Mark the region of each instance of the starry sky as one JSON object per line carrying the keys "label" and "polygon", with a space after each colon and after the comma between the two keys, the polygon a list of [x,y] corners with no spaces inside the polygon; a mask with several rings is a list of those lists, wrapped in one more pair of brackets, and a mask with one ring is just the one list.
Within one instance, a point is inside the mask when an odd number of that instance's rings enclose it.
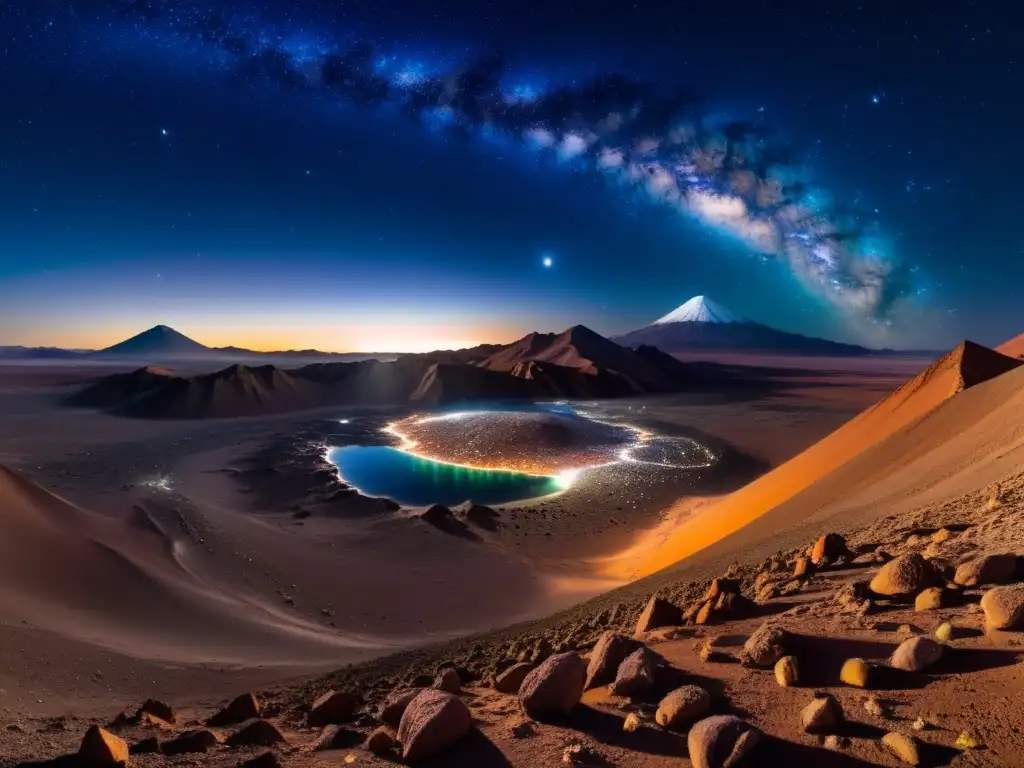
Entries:
{"label": "starry sky", "polygon": [[0,9],[0,343],[100,348],[161,322],[210,345],[362,351],[414,351],[512,339],[532,330],[556,331],[580,322],[608,335],[645,325],[696,294],[708,294],[740,315],[786,330],[888,347],[943,348],[965,337],[993,345],[1024,330],[1024,313],[1015,287],[1024,284],[1024,157],[1012,143],[1023,135],[1021,21],[1000,2],[767,2],[523,0],[288,0],[7,0]]}

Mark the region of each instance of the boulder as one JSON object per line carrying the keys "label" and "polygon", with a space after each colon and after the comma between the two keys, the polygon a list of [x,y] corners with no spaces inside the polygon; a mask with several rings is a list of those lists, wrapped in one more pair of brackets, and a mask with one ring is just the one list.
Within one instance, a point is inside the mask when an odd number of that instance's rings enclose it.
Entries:
{"label": "boulder", "polygon": [[742,663],[748,666],[770,668],[786,654],[786,647],[790,639],[789,633],[782,629],[769,623],[765,623],[754,632],[745,643],[741,659]]}
{"label": "boulder", "polygon": [[949,540],[953,534],[948,528],[940,528],[931,535],[930,541],[935,544],[940,544]]}
{"label": "boulder", "polygon": [[777,593],[777,587],[775,583],[767,583],[760,588],[755,599],[758,604],[765,604],[775,597]]}
{"label": "boulder", "polygon": [[916,740],[906,735],[896,732],[889,732],[884,735],[881,740],[882,744],[902,760],[906,764],[915,766],[920,764],[920,759],[919,752]]}
{"label": "boulder", "polygon": [[985,615],[987,628],[995,630],[1024,628],[1024,584],[996,587],[986,592],[981,601],[981,607]]}
{"label": "boulder", "polygon": [[534,669],[533,665],[525,663],[517,663],[505,670],[496,677],[494,683],[494,689],[502,693],[511,694],[517,694],[528,673]]}
{"label": "boulder", "polygon": [[674,690],[664,697],[658,706],[655,717],[657,724],[663,727],[670,728],[682,726],[705,716],[710,709],[710,696],[706,690],[698,686],[692,685],[686,685]]}
{"label": "boulder", "polygon": [[792,656],[785,656],[778,661],[775,666],[774,671],[775,676],[778,683],[781,687],[790,687],[796,684],[799,678],[799,667],[796,657]]}
{"label": "boulder", "polygon": [[464,738],[472,729],[472,721],[469,709],[459,697],[449,693],[433,689],[425,689],[419,693],[407,707],[402,717],[398,731],[398,740],[402,746],[402,758],[406,761],[416,761],[436,755]]}
{"label": "boulder", "polygon": [[915,594],[936,583],[936,575],[934,569],[918,553],[909,553],[900,556],[883,565],[870,583],[871,592],[885,596],[902,596]]}
{"label": "boulder", "polygon": [[95,725],[87,730],[81,743],[78,754],[79,762],[85,765],[100,768],[128,765],[129,759],[129,749],[127,743],[119,737]]}
{"label": "boulder", "polygon": [[638,620],[635,631],[637,635],[664,626],[677,626],[683,623],[682,611],[675,605],[655,595],[650,600]]}
{"label": "boulder", "polygon": [[173,724],[176,722],[176,716],[173,708],[165,703],[152,699],[148,699],[141,705],[136,716],[140,717],[144,714],[150,714],[168,723]]}
{"label": "boulder", "polygon": [[586,690],[612,682],[621,663],[640,646],[639,642],[620,634],[608,631],[602,634],[591,652],[587,670],[585,686]]}
{"label": "boulder", "polygon": [[222,742],[218,733],[205,729],[186,731],[176,738],[163,744],[163,755],[173,755],[191,753],[202,753]]}
{"label": "boulder", "polygon": [[818,565],[831,563],[843,556],[847,555],[848,551],[847,545],[844,537],[835,533],[828,533],[817,540],[812,550],[811,556],[811,560],[814,564]]}
{"label": "boulder", "polygon": [[706,625],[710,620],[713,606],[711,601],[706,601],[701,607],[694,618],[694,622],[698,625]]}
{"label": "boulder", "polygon": [[867,688],[870,681],[870,667],[863,659],[857,658],[846,659],[840,671],[840,679],[844,684],[860,688]]}
{"label": "boulder", "polygon": [[813,566],[809,558],[805,557],[797,557],[794,563],[793,576],[795,578],[804,578],[811,575]]}
{"label": "boulder", "polygon": [[518,696],[521,707],[527,715],[535,719],[542,719],[547,716],[565,715],[578,704],[582,696],[586,679],[586,665],[574,651],[549,657],[542,664],[527,675],[520,688]]}
{"label": "boulder", "polygon": [[697,616],[706,603],[698,601],[690,605],[682,614],[683,623],[688,623],[695,622]]}
{"label": "boulder", "polygon": [[276,726],[265,720],[257,719],[245,725],[226,739],[225,743],[230,747],[253,746],[260,746],[269,747],[287,742]]}
{"label": "boulder", "polygon": [[352,719],[362,701],[361,695],[351,691],[338,691],[330,690],[316,699],[313,703],[307,717],[308,726],[320,727],[330,724],[344,723]]}
{"label": "boulder", "polygon": [[397,728],[408,705],[424,688],[410,687],[408,688],[396,688],[390,692],[378,710],[378,719],[393,728]]}
{"label": "boulder", "polygon": [[844,718],[842,709],[838,701],[834,696],[826,694],[816,696],[801,712],[801,725],[807,733],[818,733],[822,734],[834,732],[842,723]]}
{"label": "boulder", "polygon": [[915,610],[921,612],[940,609],[943,605],[944,599],[944,590],[937,587],[929,587],[918,594],[915,600]]}
{"label": "boulder", "polygon": [[381,756],[388,756],[394,750],[397,745],[397,735],[394,730],[386,726],[382,726],[374,730],[367,739],[366,744],[367,750],[376,755]]}
{"label": "boulder", "polygon": [[939,661],[944,656],[945,646],[926,636],[915,636],[901,643],[893,653],[890,659],[890,666],[897,669],[914,672],[920,672]]}
{"label": "boulder", "polygon": [[251,693],[246,693],[237,697],[228,705],[206,721],[207,726],[217,727],[241,723],[259,716],[261,711],[260,701]]}
{"label": "boulder", "polygon": [[743,618],[753,613],[754,607],[753,602],[741,594],[733,593],[724,593],[716,600],[713,612],[717,617],[726,620]]}
{"label": "boulder", "polygon": [[658,657],[646,647],[641,647],[628,656],[618,668],[615,679],[609,689],[613,695],[630,697],[641,696],[649,692],[655,686]]}
{"label": "boulder", "polygon": [[462,686],[462,682],[458,673],[454,668],[449,667],[442,670],[433,683],[433,688],[454,694],[460,693]]}
{"label": "boulder", "polygon": [[949,622],[945,622],[936,629],[935,634],[936,639],[943,643],[948,642],[953,639],[954,631],[953,625]]}
{"label": "boulder", "polygon": [[689,755],[693,768],[730,768],[738,764],[754,747],[760,738],[760,732],[750,724],[732,715],[720,715],[706,718],[696,723],[690,730],[687,741]]}
{"label": "boulder", "polygon": [[968,560],[962,563],[957,567],[953,580],[958,585],[970,587],[992,584],[1004,584],[1013,580],[1018,569],[1018,558],[1015,554],[1002,553],[988,555]]}

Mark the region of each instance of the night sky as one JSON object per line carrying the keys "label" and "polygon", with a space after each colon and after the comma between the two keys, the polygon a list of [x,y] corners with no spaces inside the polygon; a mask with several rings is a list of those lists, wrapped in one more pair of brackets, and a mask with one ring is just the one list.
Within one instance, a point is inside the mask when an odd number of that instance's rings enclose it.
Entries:
{"label": "night sky", "polygon": [[1015,146],[1024,132],[1024,25],[1006,2],[595,2],[591,0],[376,0],[4,0],[0,15],[0,343],[99,348],[161,322],[210,345],[408,352],[512,339],[531,330],[556,331],[580,322],[608,335],[649,323],[696,294],[707,294],[745,317],[791,331],[893,347],[944,347],[966,337],[993,345],[1024,330],[1020,288],[1024,283],[1024,156]]}

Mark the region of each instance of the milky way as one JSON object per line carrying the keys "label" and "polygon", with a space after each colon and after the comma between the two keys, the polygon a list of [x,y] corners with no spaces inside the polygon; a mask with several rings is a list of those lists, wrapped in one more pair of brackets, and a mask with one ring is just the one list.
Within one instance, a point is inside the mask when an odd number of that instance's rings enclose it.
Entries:
{"label": "milky way", "polygon": [[499,135],[519,143],[523,149],[547,152],[553,165],[599,175],[613,188],[630,191],[746,244],[754,255],[782,261],[805,288],[851,317],[883,319],[900,299],[912,294],[911,270],[887,252],[884,242],[864,215],[833,203],[830,197],[809,186],[799,153],[755,122],[714,120],[692,96],[610,73],[584,83],[541,89],[517,79],[501,57],[492,54],[446,70],[395,55],[369,42],[334,42],[327,31],[283,32],[255,15],[168,0],[96,0],[96,5],[112,16],[111,28],[134,32],[164,51],[174,48],[205,51],[211,66],[227,67],[245,85],[320,92],[369,109],[386,105],[431,128],[456,133]]}

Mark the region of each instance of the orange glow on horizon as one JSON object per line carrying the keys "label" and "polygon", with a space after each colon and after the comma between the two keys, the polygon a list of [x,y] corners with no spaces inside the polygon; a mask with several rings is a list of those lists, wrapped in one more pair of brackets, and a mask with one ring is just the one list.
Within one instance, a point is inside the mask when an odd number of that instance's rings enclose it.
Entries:
{"label": "orange glow on horizon", "polygon": [[[316,349],[323,352],[344,353],[417,353],[468,348],[484,343],[508,343],[526,333],[512,327],[492,325],[475,325],[471,328],[428,324],[420,325],[343,327],[311,324],[251,325],[240,323],[236,325],[191,325],[164,321],[165,325],[208,347],[236,347],[262,352]],[[11,329],[11,338],[0,339],[1,344],[92,350],[107,348],[134,336],[160,323],[150,322],[139,327],[122,323],[95,326],[26,327]]]}

